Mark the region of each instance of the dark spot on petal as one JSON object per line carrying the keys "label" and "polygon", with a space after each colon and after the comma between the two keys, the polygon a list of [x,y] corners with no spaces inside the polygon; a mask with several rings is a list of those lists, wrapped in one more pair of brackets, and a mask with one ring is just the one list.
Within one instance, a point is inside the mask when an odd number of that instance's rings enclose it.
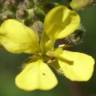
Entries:
{"label": "dark spot on petal", "polygon": [[44,76],[47,74],[43,73],[41,74]]}

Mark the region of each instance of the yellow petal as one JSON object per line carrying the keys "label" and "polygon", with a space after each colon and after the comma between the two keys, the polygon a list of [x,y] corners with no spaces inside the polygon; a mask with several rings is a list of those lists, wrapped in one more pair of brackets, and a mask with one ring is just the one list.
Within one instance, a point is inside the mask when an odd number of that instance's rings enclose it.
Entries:
{"label": "yellow petal", "polygon": [[59,39],[63,38],[67,36],[73,32],[77,29],[78,29],[78,28],[80,24],[80,17],[79,16],[75,11],[71,10],[64,6],[58,6],[54,8],[47,14],[46,18],[45,16],[44,29],[47,35],[52,39]]}
{"label": "yellow petal", "polygon": [[58,71],[62,72],[67,78],[73,81],[86,81],[90,79],[93,73],[94,67],[94,63],[95,63],[94,59],[90,56],[89,55],[77,52],[65,51],[61,51],[63,52],[59,54],[58,57],[59,59],[58,60],[59,66],[58,64],[59,68],[58,66]]}
{"label": "yellow petal", "polygon": [[58,81],[57,80],[54,74],[48,66],[48,65],[41,60],[40,60],[27,64],[20,74],[18,75],[17,76],[15,80],[16,81],[16,85],[20,88],[27,91],[30,91],[38,89],[43,90],[49,90],[55,87],[56,86]]}
{"label": "yellow petal", "polygon": [[18,53],[25,52],[32,53],[38,50],[38,38],[36,33],[35,33],[29,28],[23,24],[18,21],[14,19],[9,19],[7,20],[6,20],[1,24],[0,29],[0,43],[5,47],[3,48],[7,49],[7,51],[14,53]]}

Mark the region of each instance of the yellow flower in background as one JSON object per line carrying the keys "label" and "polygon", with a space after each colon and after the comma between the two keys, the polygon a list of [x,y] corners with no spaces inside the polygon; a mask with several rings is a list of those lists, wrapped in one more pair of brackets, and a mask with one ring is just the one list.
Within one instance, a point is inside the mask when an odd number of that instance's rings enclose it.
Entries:
{"label": "yellow flower in background", "polygon": [[58,81],[55,75],[51,69],[50,66],[54,68],[60,72],[69,79],[73,81],[86,81],[90,79],[92,75],[94,66],[94,59],[90,56],[89,55],[78,52],[72,52],[64,49],[58,46],[58,48],[55,48],[54,46],[55,42],[57,39],[61,39],[66,37],[72,33],[79,28],[80,24],[80,18],[78,14],[75,11],[71,10],[64,6],[58,6],[54,8],[46,15],[44,22],[44,30],[41,35],[41,38],[39,38],[38,33],[33,31],[33,30],[16,20],[14,19],[5,20],[1,25],[0,28],[0,44],[8,51],[12,53],[23,53],[32,54],[32,58],[26,64],[21,72],[16,76],[15,81],[16,85],[20,88],[27,91],[40,90],[49,90],[55,87],[58,83]]}

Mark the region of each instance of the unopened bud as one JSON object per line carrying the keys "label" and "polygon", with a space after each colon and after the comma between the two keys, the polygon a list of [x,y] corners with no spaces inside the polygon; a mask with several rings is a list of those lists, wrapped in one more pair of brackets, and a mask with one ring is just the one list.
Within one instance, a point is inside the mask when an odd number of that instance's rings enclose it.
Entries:
{"label": "unopened bud", "polygon": [[74,9],[79,10],[84,8],[90,5],[96,4],[96,0],[73,0],[70,2],[70,6]]}

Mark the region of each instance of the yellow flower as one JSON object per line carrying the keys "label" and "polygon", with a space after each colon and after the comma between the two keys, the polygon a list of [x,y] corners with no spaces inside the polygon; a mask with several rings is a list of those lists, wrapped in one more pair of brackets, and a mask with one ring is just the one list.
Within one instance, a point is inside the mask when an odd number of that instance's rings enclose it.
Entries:
{"label": "yellow flower", "polygon": [[41,39],[40,37],[39,39],[38,33],[34,31],[18,21],[14,19],[5,20],[1,25],[0,28],[0,44],[8,51],[12,53],[25,53],[32,54],[32,58],[26,64],[24,68],[16,77],[15,82],[18,87],[24,90],[28,91],[37,90],[37,89],[42,90],[49,90],[53,88],[57,85],[58,81],[55,75],[49,66],[53,67],[69,79],[73,81],[86,81],[90,79],[92,75],[94,66],[94,60],[91,56],[81,53],[77,52],[73,52],[69,51],[63,49],[58,46],[58,48],[54,48],[55,41],[58,39],[60,39],[64,38],[72,33],[79,28],[80,24],[80,18],[78,14],[75,11],[71,10],[64,6],[58,6],[54,8],[46,15],[44,22],[44,30],[42,33]]}

